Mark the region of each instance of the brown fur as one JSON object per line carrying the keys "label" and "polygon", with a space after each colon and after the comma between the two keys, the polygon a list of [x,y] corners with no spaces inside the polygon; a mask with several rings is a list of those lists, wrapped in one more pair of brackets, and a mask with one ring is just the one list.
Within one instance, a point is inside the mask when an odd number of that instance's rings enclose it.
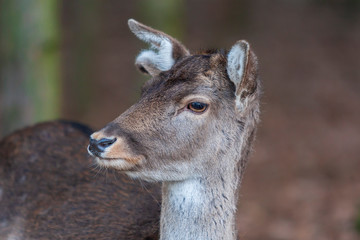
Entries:
{"label": "brown fur", "polygon": [[131,151],[127,145],[123,143],[123,139],[119,139],[113,144],[114,150],[110,152],[105,156],[110,159],[107,160],[109,160],[119,158],[121,158],[125,160],[130,163],[135,165],[141,163],[143,157],[144,156],[131,154]]}
{"label": "brown fur", "polygon": [[110,169],[106,175],[103,171],[91,171],[91,159],[86,151],[90,130],[84,126],[67,122],[50,122],[37,125],[18,131],[2,140],[0,144],[0,186],[2,194],[0,201],[0,239],[6,239],[11,236],[15,239],[121,239],[157,239],[160,206],[159,201],[159,186],[144,184],[145,188],[124,175],[114,174]]}

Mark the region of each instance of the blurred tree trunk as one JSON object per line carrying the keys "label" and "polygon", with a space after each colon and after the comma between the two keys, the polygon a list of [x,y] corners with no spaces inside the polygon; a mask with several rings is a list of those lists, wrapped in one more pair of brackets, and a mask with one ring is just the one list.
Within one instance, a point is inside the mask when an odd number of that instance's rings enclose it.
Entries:
{"label": "blurred tree trunk", "polygon": [[60,108],[60,68],[59,39],[59,21],[58,23],[59,8],[57,0],[0,0],[0,7],[0,99],[0,135],[6,134],[13,130],[22,126],[36,122],[55,118],[59,116]]}

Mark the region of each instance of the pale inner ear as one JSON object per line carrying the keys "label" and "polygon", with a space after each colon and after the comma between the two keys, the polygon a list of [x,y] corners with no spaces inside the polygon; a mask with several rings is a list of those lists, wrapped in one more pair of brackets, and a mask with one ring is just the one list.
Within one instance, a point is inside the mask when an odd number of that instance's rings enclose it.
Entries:
{"label": "pale inner ear", "polygon": [[229,76],[230,80],[233,81],[238,91],[238,87],[240,87],[240,84],[245,75],[247,62],[248,62],[249,53],[250,49],[249,44],[245,41],[241,40],[243,41],[238,41],[231,49],[228,55],[227,71]]}
{"label": "pale inner ear", "polygon": [[249,44],[246,41],[242,40],[239,41],[233,46],[228,55],[227,71],[230,79],[236,86],[235,97],[236,95],[235,103],[238,110],[245,112],[251,101],[249,97],[253,94],[256,88],[257,74],[256,75],[257,67],[254,61],[253,64],[250,63],[253,59],[251,55],[250,48]]}

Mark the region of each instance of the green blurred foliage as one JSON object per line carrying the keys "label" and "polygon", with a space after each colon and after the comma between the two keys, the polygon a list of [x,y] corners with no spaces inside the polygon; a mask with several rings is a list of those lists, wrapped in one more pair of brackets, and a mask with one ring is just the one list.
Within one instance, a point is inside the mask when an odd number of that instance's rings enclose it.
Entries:
{"label": "green blurred foliage", "polygon": [[170,35],[180,40],[184,37],[185,21],[183,21],[185,14],[185,1],[179,0],[141,0],[137,2],[138,6],[137,7],[139,14],[139,20],[148,24],[152,26],[155,26]]}
{"label": "green blurred foliage", "polygon": [[357,217],[355,221],[355,227],[356,231],[360,234],[360,205],[358,208],[358,212]]}
{"label": "green blurred foliage", "polygon": [[59,8],[57,0],[2,0],[0,11],[0,28],[1,36],[0,41],[1,77],[0,81],[1,87],[0,91],[1,95],[0,108],[2,113],[0,117],[1,128],[0,133],[5,134],[23,125],[40,121],[56,118],[60,115],[60,100],[61,86],[60,82],[59,19]]}

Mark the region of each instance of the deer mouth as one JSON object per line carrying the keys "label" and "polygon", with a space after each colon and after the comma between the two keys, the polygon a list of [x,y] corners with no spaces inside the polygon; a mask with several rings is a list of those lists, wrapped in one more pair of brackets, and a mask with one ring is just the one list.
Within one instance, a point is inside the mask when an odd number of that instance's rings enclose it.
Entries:
{"label": "deer mouth", "polygon": [[124,171],[128,171],[132,169],[142,162],[143,162],[144,158],[142,156],[136,157],[129,157],[131,156],[123,157],[113,157],[105,156],[108,154],[104,153],[100,153],[92,151],[90,151],[89,146],[87,149],[89,154],[95,158],[95,161],[99,166],[107,168],[112,168],[118,170]]}
{"label": "deer mouth", "polygon": [[[91,150],[90,145],[87,148],[88,153],[92,156],[95,157],[95,162],[100,166],[102,166],[108,168],[113,168],[115,169],[124,171],[125,170],[129,170],[140,164],[144,161],[144,157],[141,155],[135,155],[127,153],[123,151],[111,151],[111,149],[106,149],[106,150],[102,152],[94,151],[92,148]],[[120,156],[120,155],[124,155],[125,156]]]}
{"label": "deer mouth", "polygon": [[123,171],[127,170],[132,169],[135,165],[131,163],[125,159],[119,158],[106,158],[96,157],[95,160],[98,165],[107,168],[112,168]]}

